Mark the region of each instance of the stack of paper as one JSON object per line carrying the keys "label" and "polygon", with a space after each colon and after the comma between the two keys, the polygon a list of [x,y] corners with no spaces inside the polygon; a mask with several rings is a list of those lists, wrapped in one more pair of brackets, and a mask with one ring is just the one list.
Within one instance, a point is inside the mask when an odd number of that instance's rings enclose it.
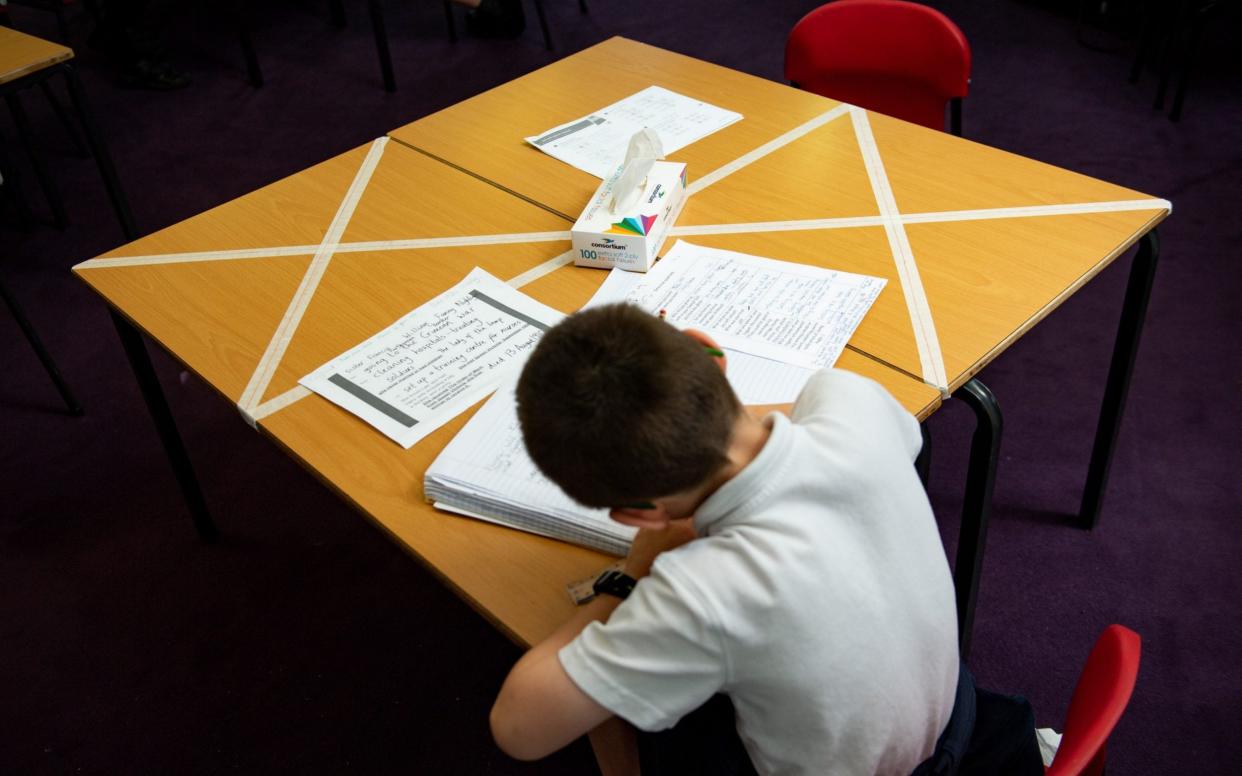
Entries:
{"label": "stack of paper", "polygon": [[438,508],[582,545],[620,556],[626,553],[635,530],[612,521],[606,510],[587,509],[568,498],[557,486],[541,475],[525,451],[516,414],[515,378],[492,396],[441,453],[425,473],[424,496]]}

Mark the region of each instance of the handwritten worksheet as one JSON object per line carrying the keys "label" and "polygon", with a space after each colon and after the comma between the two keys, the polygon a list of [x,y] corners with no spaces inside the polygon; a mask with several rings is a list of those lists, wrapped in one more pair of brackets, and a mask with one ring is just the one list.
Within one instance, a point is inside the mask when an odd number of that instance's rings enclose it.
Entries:
{"label": "handwritten worksheet", "polygon": [[[792,403],[815,370],[725,348],[727,359],[727,379],[741,402],[748,405]],[[633,291],[645,278],[645,274],[613,269],[586,306],[626,301]],[[658,313],[658,308],[644,308],[654,315]]]}
{"label": "handwritten worksheet", "polygon": [[832,366],[886,283],[885,279],[694,245],[679,241],[627,295],[628,300],[651,312],[666,311],[667,321],[680,328],[697,328],[709,334],[725,348],[801,368],[814,369]]}
{"label": "handwritten worksheet", "polygon": [[651,86],[631,96],[589,115],[550,129],[538,136],[525,138],[527,142],[552,156],[602,179],[611,175],[623,160],[631,137],[644,128],[655,130],[660,138],[665,156],[741,119],[741,114],[711,105],[657,86]]}
{"label": "handwritten worksheet", "polygon": [[301,379],[303,385],[366,421],[406,449],[494,390],[523,363],[543,333],[564,316],[512,288],[477,266],[460,283],[408,314],[384,330]]}

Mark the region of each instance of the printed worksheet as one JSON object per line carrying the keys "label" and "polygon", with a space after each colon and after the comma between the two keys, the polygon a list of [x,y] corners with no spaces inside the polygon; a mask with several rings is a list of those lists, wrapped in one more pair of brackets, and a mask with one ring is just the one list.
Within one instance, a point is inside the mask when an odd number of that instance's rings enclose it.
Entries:
{"label": "printed worksheet", "polygon": [[561,320],[563,314],[534,300],[476,266],[459,284],[399,319],[395,323],[301,379],[301,384],[366,421],[406,449],[494,390],[523,363],[544,332]]}
{"label": "printed worksheet", "polygon": [[611,175],[623,160],[631,137],[644,128],[655,130],[659,136],[666,156],[698,140],[743,118],[741,114],[711,105],[657,86],[651,86],[631,96],[589,115],[550,129],[538,136],[525,138],[532,145],[550,155],[602,179]]}
{"label": "printed worksheet", "polygon": [[810,370],[831,366],[885,285],[885,279],[694,245],[681,239],[628,294],[627,299],[650,311],[665,311],[667,321],[680,328],[696,328],[709,334],[724,348]]}

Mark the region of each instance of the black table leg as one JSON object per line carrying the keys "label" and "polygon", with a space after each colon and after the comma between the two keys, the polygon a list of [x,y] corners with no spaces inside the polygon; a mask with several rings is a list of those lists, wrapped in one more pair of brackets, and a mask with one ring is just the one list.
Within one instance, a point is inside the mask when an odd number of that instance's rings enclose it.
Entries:
{"label": "black table leg", "polygon": [[87,142],[104,182],[107,193],[121,226],[125,239],[130,242],[138,238],[138,233],[125,195],[108,150],[95,124],[93,114],[89,111],[84,89],[76,71],[69,63],[62,63],[56,66],[65,76],[68,85],[70,96],[83,127]]}
{"label": "black table leg", "polygon": [[17,92],[12,92],[4,96],[18,131],[19,137],[33,169],[38,183],[51,210],[55,227],[62,230],[68,227],[68,217],[63,200],[53,180],[33,139],[33,130]]}
{"label": "black table leg", "polygon": [[962,659],[966,660],[969,654],[975,612],[1002,433],[1002,418],[998,403],[990,390],[977,379],[972,379],[952,395],[968,405],[975,414],[976,426],[972,439],[954,575],[959,625],[959,646]]}
{"label": "black table leg", "polygon": [[70,414],[74,416],[80,416],[84,413],[82,407],[61,375],[57,366],[43,345],[35,330],[14,297],[11,296],[4,284],[0,281],[0,296],[7,305],[61,396]]}
{"label": "black table leg", "polygon": [[131,323],[114,311],[110,311],[113,320],[149,411],[157,429],[199,536],[210,543],[218,538],[218,531],[208,511],[202,491],[155,372],[141,335]]}
{"label": "black table leg", "polygon": [[52,90],[49,81],[45,79],[39,82],[39,87],[44,95],[46,100],[52,108],[79,156],[85,158],[89,156],[89,151],[74,126],[72,118],[66,110],[60,100]]}
{"label": "black table leg", "polygon": [[19,227],[24,231],[30,231],[33,219],[33,215],[23,192],[22,175],[16,161],[10,157],[7,151],[10,142],[0,133],[0,178],[4,179],[0,185],[0,189],[9,200],[18,221]]}
{"label": "black table leg", "polygon": [[1154,229],[1143,237],[1132,265],[1105,390],[1102,409],[1093,447],[1079,518],[1080,526],[1092,530],[1097,524],[1111,464],[1155,273],[1159,251],[1158,231]]}

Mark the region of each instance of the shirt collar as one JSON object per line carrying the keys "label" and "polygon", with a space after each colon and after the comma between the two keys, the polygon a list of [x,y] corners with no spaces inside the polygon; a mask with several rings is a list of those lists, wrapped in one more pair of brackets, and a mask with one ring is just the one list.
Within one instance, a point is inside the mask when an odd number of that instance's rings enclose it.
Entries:
{"label": "shirt collar", "polygon": [[755,458],[738,473],[718,488],[701,504],[694,517],[696,533],[701,536],[718,532],[728,525],[733,517],[743,517],[752,510],[744,508],[753,503],[761,503],[767,499],[770,490],[776,487],[780,471],[784,466],[792,441],[791,421],[784,414],[773,412],[768,417],[771,421],[771,432],[764,445]]}

